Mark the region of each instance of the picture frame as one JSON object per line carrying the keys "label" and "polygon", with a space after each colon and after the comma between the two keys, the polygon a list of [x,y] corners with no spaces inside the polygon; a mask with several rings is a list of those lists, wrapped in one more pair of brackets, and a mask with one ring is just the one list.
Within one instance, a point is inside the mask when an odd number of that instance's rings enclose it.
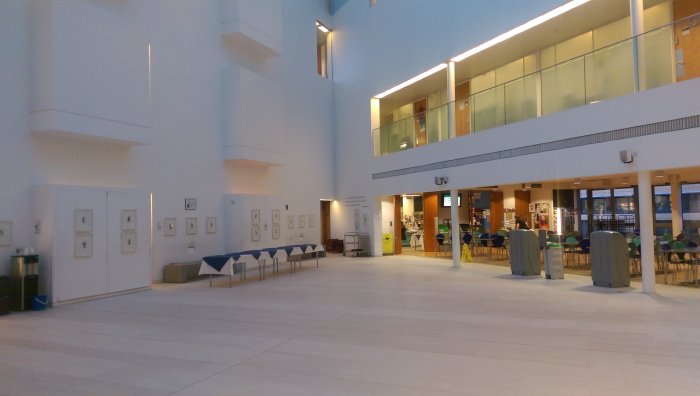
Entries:
{"label": "picture frame", "polygon": [[307,222],[308,228],[314,228],[315,226],[315,215],[308,215],[308,220]]}
{"label": "picture frame", "polygon": [[175,236],[176,234],[176,219],[174,218],[165,218],[163,221],[164,235],[167,236]]}
{"label": "picture frame", "polygon": [[196,202],[196,198],[185,198],[185,210],[196,210],[196,206],[197,206]]}
{"label": "picture frame", "polygon": [[133,209],[125,209],[121,211],[121,231],[129,231],[136,230],[137,225],[136,222],[137,210]]}
{"label": "picture frame", "polygon": [[259,226],[260,224],[260,209],[252,209],[251,212],[251,224],[255,226]]}
{"label": "picture frame", "polygon": [[273,209],[272,212],[272,222],[273,226],[275,224],[279,225],[280,223],[280,210],[278,209]]}
{"label": "picture frame", "polygon": [[294,216],[292,215],[288,215],[287,219],[287,223],[288,229],[294,229]]}
{"label": "picture frame", "polygon": [[189,235],[196,235],[198,231],[197,217],[187,217],[186,220],[186,234]]}
{"label": "picture frame", "polygon": [[92,209],[74,209],[74,232],[92,232],[93,226],[93,213]]}
{"label": "picture frame", "polygon": [[93,253],[93,239],[92,234],[86,233],[80,233],[75,235],[74,240],[74,258],[85,258],[92,257]]}
{"label": "picture frame", "polygon": [[211,234],[212,234],[216,233],[217,227],[217,218],[215,217],[207,217],[206,220],[206,233]]}
{"label": "picture frame", "polygon": [[280,225],[278,224],[273,224],[272,227],[272,239],[275,240],[280,238]]}
{"label": "picture frame", "polygon": [[12,221],[0,221],[0,246],[6,247],[12,245]]}
{"label": "picture frame", "polygon": [[298,218],[298,228],[305,228],[305,215],[299,215]]}
{"label": "picture frame", "polygon": [[258,226],[252,226],[251,229],[251,240],[255,242],[259,241],[260,239],[260,227]]}
{"label": "picture frame", "polygon": [[124,231],[121,235],[121,250],[122,254],[134,254],[137,250],[137,231]]}

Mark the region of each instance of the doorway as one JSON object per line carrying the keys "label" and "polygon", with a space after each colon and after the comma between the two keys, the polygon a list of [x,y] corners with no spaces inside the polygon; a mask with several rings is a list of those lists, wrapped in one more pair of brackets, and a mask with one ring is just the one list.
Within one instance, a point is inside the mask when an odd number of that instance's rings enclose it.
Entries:
{"label": "doorway", "polygon": [[328,245],[331,238],[330,212],[331,201],[323,200],[320,202],[321,210],[321,216],[320,214],[321,222],[321,242],[324,246],[327,251],[330,247]]}

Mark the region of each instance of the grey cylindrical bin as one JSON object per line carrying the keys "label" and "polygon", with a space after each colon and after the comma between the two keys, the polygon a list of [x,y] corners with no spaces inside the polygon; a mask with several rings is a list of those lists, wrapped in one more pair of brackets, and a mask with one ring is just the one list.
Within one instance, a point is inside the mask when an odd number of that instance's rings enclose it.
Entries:
{"label": "grey cylindrical bin", "polygon": [[596,231],[591,234],[590,259],[592,279],[594,285],[604,287],[628,287],[630,283],[629,267],[626,238],[621,233],[612,231]]}
{"label": "grey cylindrical bin", "polygon": [[563,279],[564,277],[563,258],[564,254],[564,250],[562,246],[558,244],[554,245],[545,248],[544,253],[544,259],[545,273],[546,279]]}
{"label": "grey cylindrical bin", "polygon": [[512,274],[525,276],[540,275],[541,271],[540,264],[540,253],[539,242],[537,234],[530,230],[525,230],[515,229],[510,232],[510,261]]}

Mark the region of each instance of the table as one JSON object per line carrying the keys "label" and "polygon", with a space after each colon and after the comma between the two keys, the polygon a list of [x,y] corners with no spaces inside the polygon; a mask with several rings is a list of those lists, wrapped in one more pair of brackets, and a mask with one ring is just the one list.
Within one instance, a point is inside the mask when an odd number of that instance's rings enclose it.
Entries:
{"label": "table", "polygon": [[279,263],[285,261],[290,262],[290,273],[296,273],[296,262],[301,268],[301,259],[305,253],[315,253],[317,267],[318,269],[318,257],[320,252],[324,251],[323,245],[317,244],[297,244],[278,247],[258,249],[211,256],[203,257],[200,266],[199,275],[209,275],[210,283],[210,288],[212,283],[211,279],[211,275],[229,275],[230,287],[232,283],[232,277],[234,273],[239,272],[242,281],[245,279],[245,275],[248,269],[248,265],[257,265],[259,276],[258,280],[261,281],[265,279],[265,271],[268,260],[272,263],[273,272],[279,270]]}
{"label": "table", "polygon": [[[488,259],[491,260],[492,248],[490,245],[495,238],[489,237],[483,238],[480,237],[472,239],[475,241],[475,250],[474,252],[476,257],[478,251],[478,247],[481,247],[488,248]],[[486,243],[481,243],[484,242]]]}
{"label": "table", "polygon": [[414,251],[419,245],[422,250],[424,246],[423,240],[424,241],[423,233],[420,231],[411,235],[410,242],[410,247],[414,247]]}
{"label": "table", "polygon": [[[692,266],[693,282],[696,287],[698,286],[697,273],[697,267],[700,263],[700,247],[686,247],[684,248],[676,248],[670,249],[663,251],[664,255],[664,282],[667,283],[667,271],[668,265],[667,258],[671,253],[680,254],[690,254],[690,261],[685,264]],[[690,266],[688,269],[689,273],[691,271]]]}
{"label": "table", "polygon": [[[577,241],[575,242],[563,242],[559,243],[565,248],[565,253],[567,253],[573,256],[576,252],[577,247],[579,246],[579,242]],[[575,268],[578,268],[578,257],[575,258],[577,259],[573,260],[572,259],[572,264],[574,264]]]}

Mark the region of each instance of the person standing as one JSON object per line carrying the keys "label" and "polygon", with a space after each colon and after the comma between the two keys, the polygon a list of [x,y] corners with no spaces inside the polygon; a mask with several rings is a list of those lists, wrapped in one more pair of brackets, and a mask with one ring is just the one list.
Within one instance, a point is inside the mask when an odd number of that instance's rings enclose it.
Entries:
{"label": "person standing", "polygon": [[529,229],[529,228],[526,221],[520,217],[516,215],[515,218],[515,228],[518,229]]}

